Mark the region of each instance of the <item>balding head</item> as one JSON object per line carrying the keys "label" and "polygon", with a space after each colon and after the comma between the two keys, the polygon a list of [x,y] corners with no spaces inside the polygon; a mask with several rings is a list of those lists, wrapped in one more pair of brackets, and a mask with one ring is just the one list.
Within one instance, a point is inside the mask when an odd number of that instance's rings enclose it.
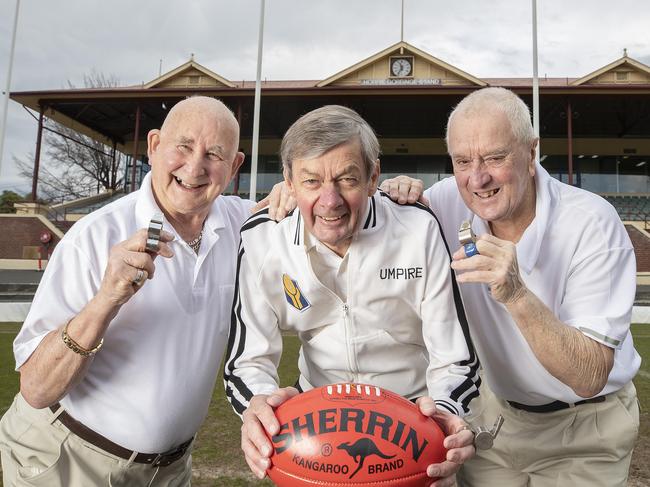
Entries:
{"label": "balding head", "polygon": [[203,96],[192,96],[179,102],[170,109],[160,129],[161,133],[167,131],[185,117],[200,114],[223,125],[231,130],[238,143],[239,137],[239,125],[232,111],[222,102],[214,98]]}

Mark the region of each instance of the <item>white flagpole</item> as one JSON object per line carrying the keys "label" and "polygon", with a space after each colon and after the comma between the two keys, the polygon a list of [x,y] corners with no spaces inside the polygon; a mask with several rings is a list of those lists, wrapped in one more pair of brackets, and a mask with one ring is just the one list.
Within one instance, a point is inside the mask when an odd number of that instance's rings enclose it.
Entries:
{"label": "white flagpole", "polygon": [[8,105],[11,83],[13,60],[15,48],[15,44],[20,0],[16,0],[16,4],[13,27],[12,37],[9,56],[9,60],[7,74],[6,86],[3,99],[2,122],[0,125],[0,176],[2,169],[3,152],[6,127]]}
{"label": "white flagpole", "polygon": [[[536,0],[532,0],[532,9],[533,59],[533,126],[535,135],[539,138],[540,134],[539,107],[539,90],[538,67],[537,27],[537,13]],[[541,139],[538,143],[536,154],[536,159],[539,163],[541,155]]]}
{"label": "white flagpole", "polygon": [[256,185],[258,161],[259,129],[260,106],[261,90],[261,73],[263,46],[264,18],[265,4],[265,0],[261,0],[260,21],[259,25],[258,42],[257,70],[255,90],[253,132],[251,162],[250,184],[249,199],[256,201]]}
{"label": "white flagpole", "polygon": [[404,39],[404,0],[401,0],[401,32],[400,41],[403,41]]}

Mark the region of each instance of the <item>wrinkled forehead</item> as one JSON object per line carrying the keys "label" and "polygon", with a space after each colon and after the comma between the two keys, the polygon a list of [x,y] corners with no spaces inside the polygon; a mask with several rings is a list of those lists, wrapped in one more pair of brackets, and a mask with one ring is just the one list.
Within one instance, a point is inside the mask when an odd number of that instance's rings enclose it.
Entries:
{"label": "wrinkled forehead", "polygon": [[461,146],[479,144],[483,146],[510,144],[508,145],[515,145],[516,141],[511,124],[504,112],[498,109],[491,108],[484,111],[473,111],[455,114],[449,122],[449,136],[448,141],[449,145],[448,150],[452,152]]}
{"label": "wrinkled forehead", "polygon": [[356,137],[344,143],[340,144],[325,151],[305,151],[306,155],[294,159],[294,171],[298,171],[321,172],[325,171],[339,173],[346,173],[357,172],[362,175],[365,174],[365,167],[364,158],[360,142]]}

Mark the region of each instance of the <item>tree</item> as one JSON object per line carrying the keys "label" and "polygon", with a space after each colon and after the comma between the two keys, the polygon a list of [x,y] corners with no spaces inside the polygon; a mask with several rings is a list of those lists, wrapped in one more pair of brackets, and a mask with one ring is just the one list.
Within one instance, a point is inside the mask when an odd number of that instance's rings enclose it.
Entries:
{"label": "tree", "polygon": [[[56,202],[88,196],[107,189],[117,190],[124,186],[125,155],[100,142],[51,120],[46,119],[44,123],[44,145],[39,172],[39,196],[50,202]],[[119,86],[119,81],[113,76],[107,76],[93,70],[90,74],[84,76],[84,88],[114,87]],[[14,157],[14,161],[20,170],[20,175],[31,180],[33,172],[33,157],[25,160]],[[74,85],[68,80],[68,88],[75,89]]]}
{"label": "tree", "polygon": [[4,190],[0,196],[0,213],[16,213],[16,209],[14,207],[14,203],[21,202],[25,199],[20,195],[12,191],[8,190]]}

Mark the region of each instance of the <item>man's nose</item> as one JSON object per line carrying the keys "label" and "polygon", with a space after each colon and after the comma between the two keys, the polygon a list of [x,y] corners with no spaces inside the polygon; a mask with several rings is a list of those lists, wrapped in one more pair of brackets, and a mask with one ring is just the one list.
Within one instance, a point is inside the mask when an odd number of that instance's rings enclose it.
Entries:
{"label": "man's nose", "polygon": [[470,183],[475,187],[481,187],[489,183],[491,177],[487,167],[483,162],[478,160],[474,160],[471,165],[470,174]]}
{"label": "man's nose", "polygon": [[205,172],[205,158],[203,154],[199,151],[195,151],[194,151],[186,157],[185,164],[185,169],[188,175],[195,177],[203,175]]}
{"label": "man's nose", "polygon": [[323,206],[327,208],[335,208],[339,206],[342,202],[342,198],[338,189],[335,185],[331,184],[327,184],[322,187],[319,199],[319,203]]}

